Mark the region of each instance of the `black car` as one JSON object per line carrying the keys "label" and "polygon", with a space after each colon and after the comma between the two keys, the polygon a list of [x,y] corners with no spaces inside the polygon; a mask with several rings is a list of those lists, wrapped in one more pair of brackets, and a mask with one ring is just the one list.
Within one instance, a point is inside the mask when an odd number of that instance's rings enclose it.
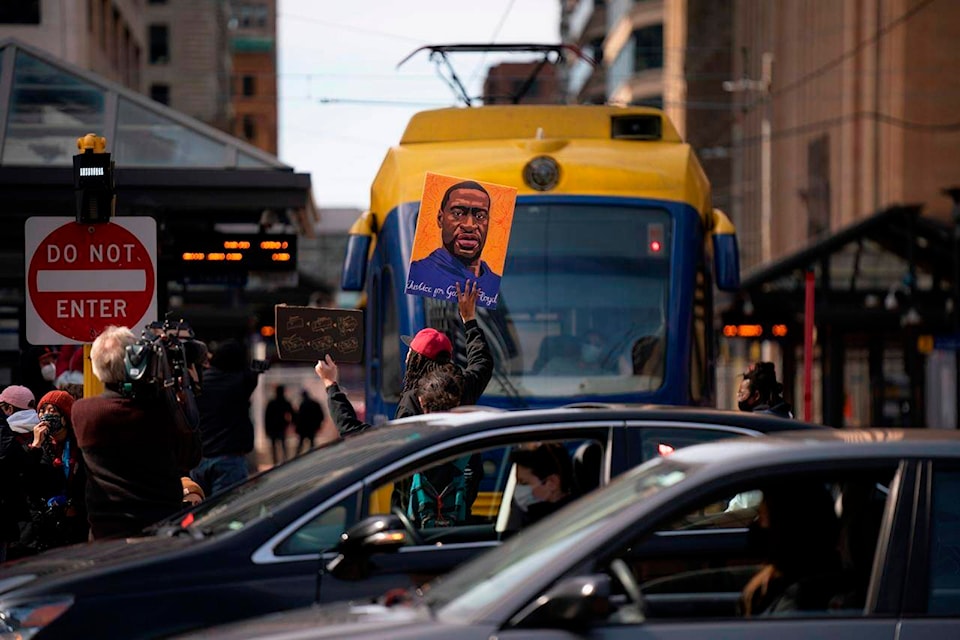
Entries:
{"label": "black car", "polygon": [[[0,633],[38,631],[36,638],[114,637],[121,638],[155,637],[212,624],[320,602],[376,596],[389,589],[420,584],[501,543],[506,534],[503,513],[510,507],[511,451],[520,446],[543,441],[562,443],[571,456],[577,485],[583,493],[642,462],[691,444],[744,435],[757,435],[805,426],[797,422],[765,415],[700,409],[611,406],[506,412],[489,410],[424,416],[397,421],[319,449],[255,477],[155,527],[147,537],[100,542],[59,549],[0,567]],[[391,505],[391,493],[418,471],[475,453],[482,456],[482,480],[468,523],[421,531],[407,525],[409,546],[398,554],[384,554],[385,562],[358,575],[324,572],[344,531],[367,517],[400,512]]]}
{"label": "black car", "polygon": [[645,464],[422,589],[398,605],[342,603],[287,612],[201,632],[204,639],[304,640],[325,638],[380,640],[507,640],[628,639],[910,640],[960,638],[960,433],[953,430],[850,430],[795,433],[699,445]]}

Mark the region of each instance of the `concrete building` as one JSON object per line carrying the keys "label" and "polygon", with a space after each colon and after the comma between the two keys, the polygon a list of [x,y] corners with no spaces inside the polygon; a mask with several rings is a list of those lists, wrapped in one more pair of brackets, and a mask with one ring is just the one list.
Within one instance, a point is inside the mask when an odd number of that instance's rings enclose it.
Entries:
{"label": "concrete building", "polygon": [[732,0],[564,0],[561,13],[561,37],[565,43],[578,46],[596,65],[570,57],[564,73],[567,102],[584,104],[608,103],[652,106],[664,109],[682,135],[696,150],[711,181],[715,206],[725,210],[729,209],[731,112],[731,95],[723,90],[723,81],[729,77],[732,40]]}
{"label": "concrete building", "polygon": [[236,136],[270,153],[277,154],[278,133],[276,0],[231,0],[230,45],[232,66],[231,81],[232,121],[230,131]]}
{"label": "concrete building", "polygon": [[[772,66],[769,94],[758,89],[741,93],[738,101],[744,108],[737,124],[742,133],[735,150],[739,206],[734,211],[744,250],[744,266],[750,268],[762,261],[797,250],[806,243],[896,203],[921,203],[928,215],[947,220],[951,202],[940,191],[960,182],[960,130],[956,115],[960,109],[960,82],[955,71],[960,59],[960,3],[898,0],[798,3],[787,0],[734,0],[735,30],[734,49],[745,54],[734,58],[733,76],[761,80],[765,55]],[[761,247],[741,232],[761,228],[762,199],[765,187],[773,204],[768,247]],[[771,166],[768,181],[762,181],[761,152],[764,140],[762,129],[764,117],[770,121]]]}
{"label": "concrete building", "polygon": [[67,2],[56,0],[25,0],[0,3],[0,39],[11,38],[48,52],[61,60],[94,72],[105,78],[141,92],[141,72],[145,50],[144,7],[142,0],[90,0]]}
{"label": "concrete building", "polygon": [[[941,190],[960,185],[960,122],[960,82],[954,70],[960,61],[960,4],[949,2],[897,0],[798,3],[790,0],[734,0],[734,68],[728,86],[736,96],[732,216],[738,228],[744,277],[742,292],[725,315],[733,322],[748,322],[760,328],[779,322],[786,339],[766,342],[747,357],[779,360],[788,392],[812,406],[812,418],[836,426],[861,425],[957,427],[960,374],[956,337],[960,335],[960,249],[951,216],[952,201]],[[800,383],[805,350],[813,351],[812,388]],[[810,319],[816,330],[816,341],[804,346],[803,320]],[[805,274],[809,274],[813,311],[804,311]]]}
{"label": "concrete building", "polygon": [[230,6],[227,0],[150,0],[143,6],[147,45],[143,75],[144,91],[153,99],[187,115],[225,131],[231,131],[231,111],[230,88],[231,62],[228,33]]}

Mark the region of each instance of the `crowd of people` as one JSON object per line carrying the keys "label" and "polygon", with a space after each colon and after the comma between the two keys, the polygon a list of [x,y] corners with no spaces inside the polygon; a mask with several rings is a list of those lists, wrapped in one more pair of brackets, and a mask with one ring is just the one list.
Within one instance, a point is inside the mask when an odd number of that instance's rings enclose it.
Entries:
{"label": "crowd of people", "polygon": [[[141,340],[128,327],[109,327],[96,338],[89,352],[92,372],[105,388],[101,394],[83,398],[82,349],[74,347],[35,350],[35,376],[23,380],[34,386],[12,384],[0,391],[0,560],[36,553],[51,547],[104,538],[133,536],[184,507],[246,479],[255,438],[249,403],[260,373],[248,364],[244,345],[231,339],[210,347],[191,338],[182,350],[185,357],[174,384],[146,390],[130,383],[129,363]],[[450,338],[430,327],[402,340],[409,346],[396,418],[441,411],[477,403],[493,374],[493,357],[476,317],[478,284],[457,285],[457,303],[466,339],[465,367],[456,364]],[[478,453],[417,472],[394,493],[394,504],[419,526],[444,526],[466,521],[484,469]],[[562,444],[532,443],[511,453],[518,488],[514,500],[525,527],[575,498],[570,456]],[[324,421],[323,407],[304,390],[296,410],[287,398],[285,386],[278,385],[265,411],[265,430],[271,441],[274,465],[288,460],[287,433],[293,426],[299,439],[294,454],[311,449]],[[771,362],[757,362],[745,372],[737,395],[740,409],[793,417]],[[325,389],[331,418],[341,438],[368,429],[340,387],[338,365],[327,355],[314,369]]]}
{"label": "crowd of people", "polygon": [[[175,343],[184,362],[161,371],[164,384],[131,382],[130,359],[149,355],[143,340],[126,327],[109,326],[96,338],[90,350],[91,373],[103,384],[103,393],[84,398],[83,349],[77,346],[31,348],[21,366],[23,384],[12,384],[0,390],[0,561],[35,554],[53,547],[99,539],[140,535],[146,527],[249,477],[249,455],[254,449],[254,426],[250,416],[251,398],[260,374],[246,362],[246,349],[239,341],[227,340],[210,346],[193,339],[164,342],[164,351]],[[305,392],[298,414],[302,424],[323,422],[323,408]],[[312,434],[303,433],[304,448],[312,446]]]}

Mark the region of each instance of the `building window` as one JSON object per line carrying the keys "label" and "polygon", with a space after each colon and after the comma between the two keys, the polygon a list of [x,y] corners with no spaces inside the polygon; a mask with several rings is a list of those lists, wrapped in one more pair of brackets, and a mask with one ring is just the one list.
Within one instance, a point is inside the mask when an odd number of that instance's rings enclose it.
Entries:
{"label": "building window", "polygon": [[169,62],[169,31],[167,25],[155,24],[149,26],[149,64],[165,64]]}
{"label": "building window", "polygon": [[249,115],[245,115],[242,122],[243,136],[246,140],[251,141],[255,139],[256,135],[256,122],[254,117]]}
{"label": "building window", "polygon": [[634,71],[638,72],[648,69],[658,69],[663,67],[663,24],[658,24],[639,29],[633,33],[634,48]]}
{"label": "building window", "polygon": [[830,156],[830,142],[829,135],[825,134],[814,139],[808,143],[808,166],[807,189],[800,194],[806,205],[808,216],[807,235],[808,239],[816,239],[829,232],[831,213]]}
{"label": "building window", "polygon": [[264,5],[255,5],[245,4],[240,6],[238,11],[239,15],[238,23],[241,28],[263,28],[267,26],[268,20],[268,7]]}
{"label": "building window", "polygon": [[254,96],[256,92],[255,89],[255,77],[251,75],[244,75],[242,78],[242,96]]}
{"label": "building window", "polygon": [[4,2],[0,2],[0,24],[40,24],[40,0],[24,0],[12,1],[8,0]]}
{"label": "building window", "polygon": [[170,86],[167,84],[162,84],[158,83],[150,85],[150,96],[153,100],[165,105],[170,105]]}

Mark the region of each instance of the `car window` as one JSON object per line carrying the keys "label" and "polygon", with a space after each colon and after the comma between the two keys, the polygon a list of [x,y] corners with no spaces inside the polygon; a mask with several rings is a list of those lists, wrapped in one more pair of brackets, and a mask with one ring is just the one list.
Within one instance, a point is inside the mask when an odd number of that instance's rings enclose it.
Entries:
{"label": "car window", "polygon": [[744,434],[713,429],[688,428],[652,427],[644,427],[641,432],[641,453],[643,462],[659,456],[670,455],[674,451],[683,447],[739,436]]}
{"label": "car window", "polygon": [[960,615],[960,502],[957,498],[960,493],[960,469],[937,469],[934,474],[930,550],[930,578],[928,612],[933,615]]}
{"label": "car window", "polygon": [[607,623],[626,624],[642,619],[674,620],[738,618],[759,619],[816,615],[862,616],[884,511],[887,507],[888,491],[895,467],[855,472],[811,473],[799,472],[761,480],[711,495],[674,514],[598,563],[598,569],[610,574],[619,604]]}
{"label": "car window", "polygon": [[[424,541],[432,544],[497,539],[503,530],[512,533],[551,513],[599,484],[602,471],[603,447],[599,441],[580,439],[551,441],[528,441],[506,446],[469,451],[455,458],[438,461],[381,484],[368,493],[368,510],[370,514],[401,513],[421,532]],[[495,527],[499,518],[507,526]]]}
{"label": "car window", "polygon": [[299,528],[275,548],[274,553],[279,556],[310,554],[315,554],[331,549],[339,542],[341,534],[345,531],[348,525],[356,520],[356,513],[359,498],[357,492],[353,492],[333,506],[325,510]]}

